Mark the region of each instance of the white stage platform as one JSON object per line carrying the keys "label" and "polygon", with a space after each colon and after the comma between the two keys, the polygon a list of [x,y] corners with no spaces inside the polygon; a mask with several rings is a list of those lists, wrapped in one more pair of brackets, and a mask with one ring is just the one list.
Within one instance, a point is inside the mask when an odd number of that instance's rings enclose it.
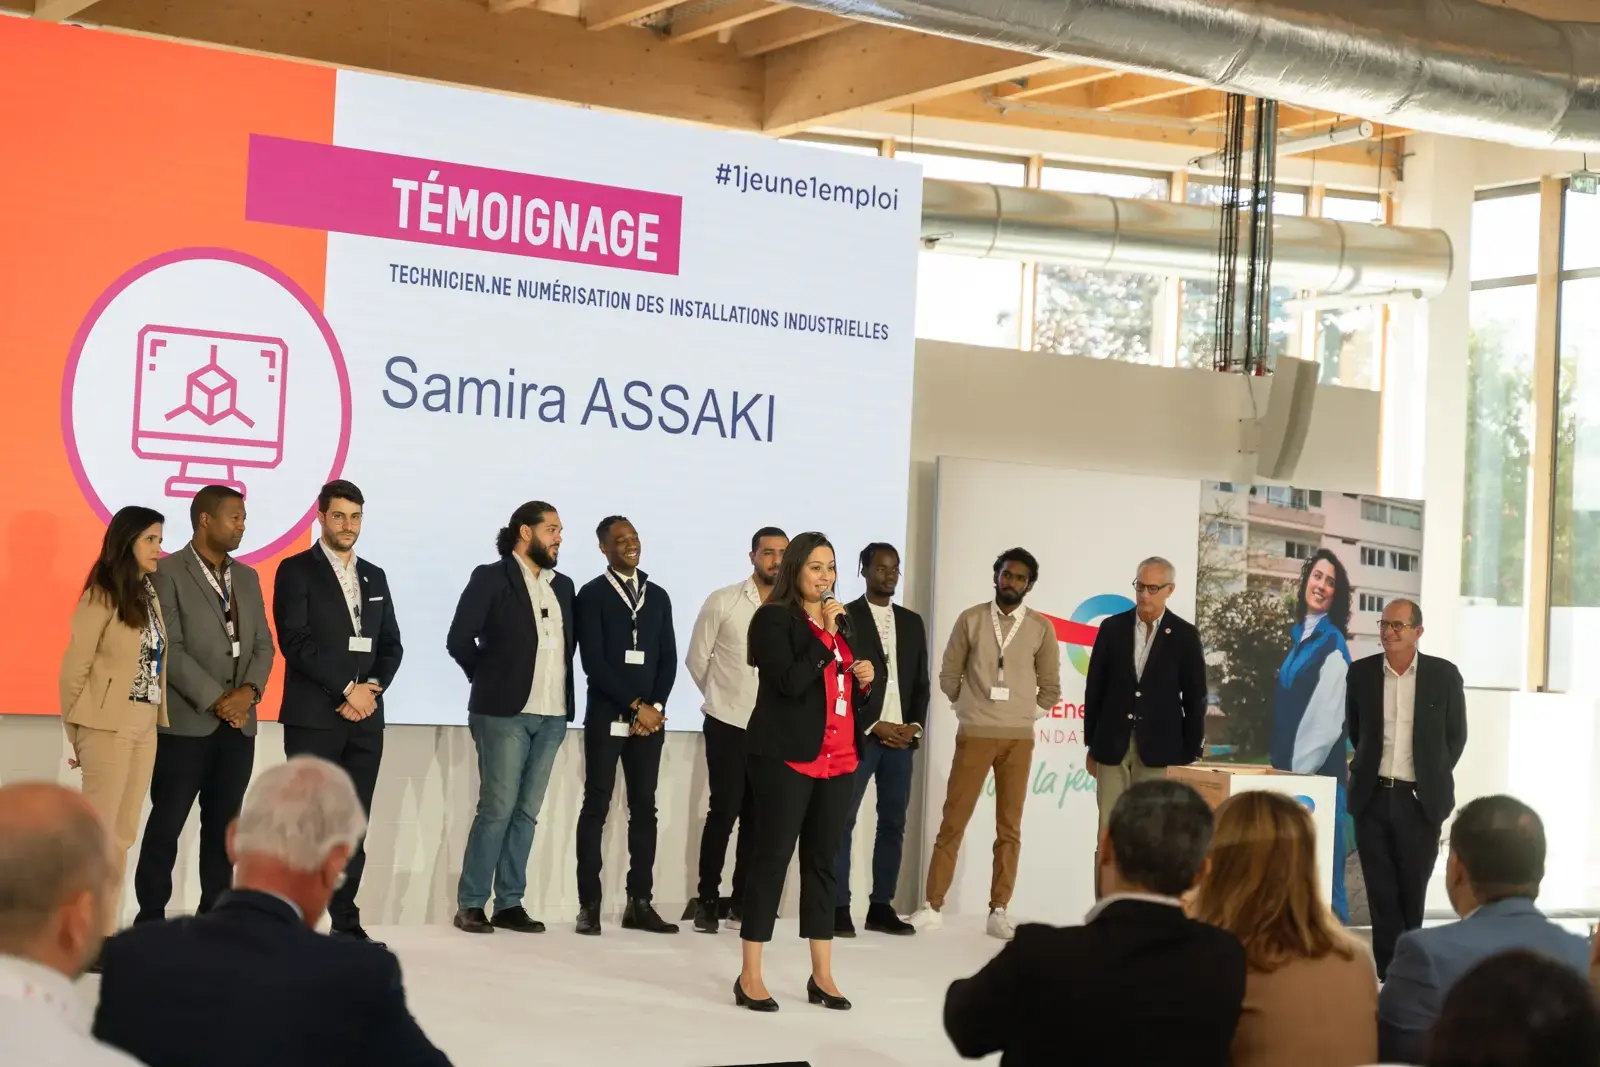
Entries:
{"label": "white stage platform", "polygon": [[[806,1061],[817,1067],[932,1067],[962,1063],[942,1030],[942,1004],[949,981],[972,974],[1003,947],[983,933],[983,916],[952,918],[943,932],[902,937],[865,933],[835,942],[835,977],[855,1008],[835,1013],[805,1002],[808,953],[793,920],[782,920],[767,953],[766,980],[782,1010],[767,1016],[734,1007],[731,990],[741,956],[737,931],[656,936],[622,930],[613,919],[599,938],[580,938],[565,921],[541,935],[468,935],[444,926],[372,927],[373,936],[386,941],[401,961],[410,1008],[432,1040],[449,1055],[455,1067],[576,1064],[639,1067],[701,1067]],[[85,996],[93,999],[99,982],[91,976],[81,983]]]}

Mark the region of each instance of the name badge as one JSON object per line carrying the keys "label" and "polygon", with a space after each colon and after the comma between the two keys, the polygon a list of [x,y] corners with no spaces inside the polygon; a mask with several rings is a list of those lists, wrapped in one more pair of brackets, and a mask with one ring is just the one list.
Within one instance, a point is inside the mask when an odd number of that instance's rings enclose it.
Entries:
{"label": "name badge", "polygon": [[643,665],[645,662],[645,652],[642,650],[627,650],[625,653],[625,664],[630,665]]}
{"label": "name badge", "polygon": [[631,735],[631,726],[628,722],[622,721],[615,721],[610,724],[609,731],[611,737],[620,737],[625,738]]}
{"label": "name badge", "polygon": [[842,692],[836,700],[835,709],[835,714],[839,716],[847,716],[849,709],[849,704],[847,698]]}
{"label": "name badge", "polygon": [[997,702],[1009,701],[1010,697],[1009,688],[1004,686],[992,686],[989,691],[989,700]]}
{"label": "name badge", "polygon": [[353,636],[349,638],[348,649],[350,652],[361,653],[370,653],[373,648],[373,638],[366,636]]}
{"label": "name badge", "polygon": [[241,653],[241,643],[235,639],[231,644],[231,656],[236,659],[240,657]]}
{"label": "name badge", "polygon": [[897,679],[888,679],[886,690],[886,695],[898,695],[899,685]]}

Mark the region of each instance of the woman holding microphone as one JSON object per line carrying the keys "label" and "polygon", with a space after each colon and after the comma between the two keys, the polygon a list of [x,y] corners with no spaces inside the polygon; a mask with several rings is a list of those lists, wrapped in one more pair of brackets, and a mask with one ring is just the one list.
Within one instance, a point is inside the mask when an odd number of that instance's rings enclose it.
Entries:
{"label": "woman holding microphone", "polygon": [[149,508],[130,506],[117,511],[105,532],[102,546],[71,619],[69,644],[61,665],[59,687],[61,717],[67,737],[83,774],[82,791],[109,828],[116,845],[113,907],[107,918],[108,934],[115,931],[127,852],[137,837],[140,813],[150,784],[156,754],[157,724],[166,725],[166,629],[151,577],[160,557],[164,516]]}
{"label": "woman holding microphone", "polygon": [[852,1006],[839,992],[830,969],[836,882],[835,863],[852,797],[854,771],[858,763],[853,708],[855,690],[868,691],[874,678],[871,662],[856,660],[839,628],[848,621],[843,604],[833,597],[836,569],[834,549],[823,534],[808,531],[790,541],[769,600],[754,613],[748,632],[749,658],[758,671],[758,691],[748,730],[748,770],[755,803],[755,840],[742,914],[743,968],[734,988],[735,1004],[756,1011],[777,1011],[761,976],[763,945],[771,939],[787,869],[798,840],[800,851],[800,937],[809,938],[812,972],[807,988],[809,1002],[842,1011]]}

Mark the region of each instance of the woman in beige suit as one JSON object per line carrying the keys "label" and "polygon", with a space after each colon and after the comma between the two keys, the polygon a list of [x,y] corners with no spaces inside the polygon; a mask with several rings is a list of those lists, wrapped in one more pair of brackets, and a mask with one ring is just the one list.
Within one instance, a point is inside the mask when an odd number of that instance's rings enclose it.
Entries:
{"label": "woman in beige suit", "polygon": [[[116,843],[114,900],[119,903],[127,851],[136,839],[143,802],[148,791],[156,755],[157,725],[166,725],[166,630],[151,578],[161,554],[163,515],[153,510],[132,505],[117,511],[105,533],[100,554],[90,573],[71,621],[70,642],[62,663],[59,684],[61,714],[67,736],[83,774],[83,792],[107,824]],[[107,917],[114,932],[118,908]]]}
{"label": "woman in beige suit", "polygon": [[1369,951],[1345,932],[1321,898],[1317,876],[1318,851],[1312,817],[1295,799],[1276,793],[1249,791],[1231,797],[1218,807],[1208,869],[1190,907],[1191,916],[1235,933],[1245,948],[1248,969],[1245,1000],[1229,1058],[1233,1067],[1358,1067],[1376,1061],[1378,981]]}

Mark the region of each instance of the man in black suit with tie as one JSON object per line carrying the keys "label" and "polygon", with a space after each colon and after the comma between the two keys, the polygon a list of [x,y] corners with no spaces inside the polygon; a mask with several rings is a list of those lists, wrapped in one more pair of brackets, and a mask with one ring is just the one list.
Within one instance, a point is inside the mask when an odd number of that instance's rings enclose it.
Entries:
{"label": "man in black suit with tie", "polygon": [[347,773],[317,756],[297,756],[258,775],[228,833],[228,850],[234,864],[234,886],[207,915],[134,927],[104,944],[104,969],[93,1026],[95,1036],[153,1067],[225,1063],[232,1067],[346,1067],[355,1063],[394,1067],[449,1067],[448,1058],[429,1041],[407,1008],[398,960],[384,948],[366,941],[320,935],[314,930],[366,828],[361,802]]}
{"label": "man in black suit with tie", "polygon": [[872,543],[862,550],[858,567],[867,584],[866,595],[848,605],[856,655],[873,663],[875,677],[886,681],[857,698],[857,748],[860,759],[849,813],[837,863],[836,936],[853,937],[856,933],[850,909],[851,846],[856,819],[868,782],[876,779],[878,820],[872,860],[872,886],[865,924],[868,931],[900,935],[915,934],[915,927],[901,919],[892,906],[901,866],[905,828],[913,778],[913,752],[918,745],[926,720],[931,688],[927,638],[923,620],[916,613],[892,603],[901,573],[898,551],[887,543]]}
{"label": "man in black suit with tie", "polygon": [[1135,581],[1136,608],[1106,619],[1101,625],[1090,656],[1083,707],[1087,770],[1096,777],[1100,824],[1104,830],[1121,794],[1138,782],[1165,777],[1166,767],[1193,764],[1203,747],[1207,688],[1203,647],[1196,627],[1165,609],[1175,587],[1175,570],[1169,561],[1153,556],[1140,564]]}
{"label": "man in black suit with tie", "polygon": [[1346,691],[1346,723],[1355,752],[1350,771],[1349,803],[1372,919],[1374,957],[1380,979],[1385,978],[1400,934],[1421,927],[1427,885],[1438,856],[1441,828],[1455,806],[1453,771],[1465,748],[1467,733],[1463,679],[1451,661],[1421,654],[1416,647],[1423,633],[1421,609],[1412,601],[1401,599],[1388,602],[1379,626],[1384,652],[1357,661],[1349,667]]}
{"label": "man in black suit with tie", "polygon": [[[478,751],[479,797],[464,856],[454,926],[469,933],[492,934],[498,929],[527,933],[543,933],[545,924],[530,917],[523,906],[527,867],[538,817],[554,763],[575,709],[572,663],[577,644],[573,581],[555,571],[564,530],[554,505],[536,499],[518,507],[496,537],[500,561],[476,567],[462,594],[447,635],[447,650],[470,680],[469,728]],[[492,922],[484,912],[492,891],[497,906]]]}
{"label": "man in black suit with tie", "polygon": [[[402,660],[401,636],[384,571],[354,552],[362,529],[364,497],[358,486],[340,479],[323,486],[318,498],[319,541],[313,548],[283,560],[275,575],[274,620],[286,668],[284,696],[280,715],[286,756],[313,755],[332,761],[351,775],[365,815],[369,816],[383,751],[384,729],[382,694],[389,688]],[[334,932],[368,941],[356,901],[367,854],[359,843],[347,867],[345,882],[334,894],[328,910]]]}
{"label": "man in black suit with tie", "polygon": [[622,516],[604,518],[595,531],[607,570],[578,591],[576,602],[580,650],[588,687],[585,723],[585,790],[577,827],[577,872],[580,906],[577,933],[600,935],[602,837],[620,760],[627,785],[629,867],[622,927],[654,933],[678,933],[678,925],[665,922],[652,907],[653,873],[657,839],[656,793],[664,736],[665,708],[676,678],[677,658],[671,603],[666,592],[638,568],[642,545],[635,526]]}

